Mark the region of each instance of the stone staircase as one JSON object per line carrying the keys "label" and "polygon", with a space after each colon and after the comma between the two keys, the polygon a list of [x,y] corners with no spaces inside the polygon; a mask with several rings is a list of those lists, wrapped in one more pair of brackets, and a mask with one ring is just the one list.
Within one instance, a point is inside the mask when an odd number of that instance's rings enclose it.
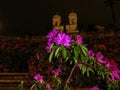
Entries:
{"label": "stone staircase", "polygon": [[[18,85],[22,82],[20,81],[24,81],[25,84],[27,80],[27,77],[25,77],[29,74],[27,73],[0,73],[0,90],[19,90]],[[25,90],[29,90],[27,86],[25,86]]]}

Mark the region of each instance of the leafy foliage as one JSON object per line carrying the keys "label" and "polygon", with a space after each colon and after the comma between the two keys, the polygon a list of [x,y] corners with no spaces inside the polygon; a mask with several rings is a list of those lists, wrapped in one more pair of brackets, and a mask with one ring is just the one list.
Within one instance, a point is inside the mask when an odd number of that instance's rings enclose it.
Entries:
{"label": "leafy foliage", "polygon": [[[76,36],[75,40],[72,39],[72,37],[64,33],[53,30],[47,36],[48,39],[47,48],[46,48],[49,54],[49,58],[48,56],[50,66],[51,65],[54,65],[54,67],[49,67],[47,68],[49,72],[45,71],[49,74],[45,75],[43,72],[43,71],[36,73],[38,74],[34,76],[35,81],[31,87],[31,90],[36,88],[39,90],[61,90],[70,90],[71,83],[73,79],[73,76],[75,79],[75,76],[73,75],[75,72],[75,70],[79,70],[79,74],[85,76],[83,77],[91,78],[92,75],[96,80],[97,83],[93,83],[95,84],[94,86],[96,87],[91,86],[91,87],[99,89],[98,88],[102,89],[104,88],[100,85],[104,80],[105,85],[104,86],[105,88],[103,89],[111,90],[115,90],[119,87],[120,75],[120,71],[118,68],[117,64],[111,59],[110,61],[108,58],[104,57],[101,52],[95,52],[86,48],[82,41],[82,37],[80,35]],[[69,73],[65,75],[66,72],[68,72]],[[95,85],[98,84],[97,86]],[[63,78],[64,77],[66,78]],[[108,86],[105,86],[106,85]]]}

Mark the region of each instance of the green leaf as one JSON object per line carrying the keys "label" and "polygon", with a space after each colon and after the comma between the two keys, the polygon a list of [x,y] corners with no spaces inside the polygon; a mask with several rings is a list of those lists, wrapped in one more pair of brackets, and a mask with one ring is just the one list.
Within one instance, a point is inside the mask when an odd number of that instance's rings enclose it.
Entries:
{"label": "green leaf", "polygon": [[94,70],[93,69],[89,67],[89,69],[88,67],[89,71],[92,71],[90,72],[94,73]]}
{"label": "green leaf", "polygon": [[82,52],[81,54],[81,58],[82,62],[85,62],[86,58],[83,54]]}
{"label": "green leaf", "polygon": [[103,71],[101,74],[103,79],[105,79],[105,75]]}
{"label": "green leaf", "polygon": [[84,75],[87,69],[86,66],[82,66],[82,74]]}
{"label": "green leaf", "polygon": [[93,65],[95,63],[92,61],[88,64]]}
{"label": "green leaf", "polygon": [[66,57],[65,62],[70,58],[68,57]]}
{"label": "green leaf", "polygon": [[65,47],[62,48],[63,52],[62,50],[62,55],[64,59],[67,57],[67,51]]}
{"label": "green leaf", "polygon": [[22,82],[19,84],[19,90],[24,90],[24,81],[20,81]]}
{"label": "green leaf", "polygon": [[91,68],[90,67],[86,68],[87,70],[86,69],[87,73],[87,77],[91,76],[90,75],[90,72],[94,73],[94,70]]}
{"label": "green leaf", "polygon": [[80,64],[80,71],[82,69],[83,65],[84,64]]}
{"label": "green leaf", "polygon": [[38,82],[37,85],[39,90],[47,90],[45,86],[45,84],[42,84]]}
{"label": "green leaf", "polygon": [[70,62],[71,65],[73,63],[71,59]]}
{"label": "green leaf", "polygon": [[90,75],[89,69],[85,70],[87,71],[87,77],[91,76]]}
{"label": "green leaf", "polygon": [[77,63],[77,61],[76,57],[73,57],[74,62]]}
{"label": "green leaf", "polygon": [[54,44],[53,42],[50,47],[50,50],[53,48]]}
{"label": "green leaf", "polygon": [[107,85],[107,90],[112,90],[112,85],[110,84]]}
{"label": "green leaf", "polygon": [[55,57],[57,57],[61,48],[62,47],[58,47],[55,52]]}
{"label": "green leaf", "polygon": [[61,82],[60,78],[57,78],[58,85],[59,84],[61,84]]}
{"label": "green leaf", "polygon": [[85,46],[81,45],[80,46],[80,47],[82,51],[82,52],[84,55],[84,56],[88,58],[88,50]]}
{"label": "green leaf", "polygon": [[65,83],[64,90],[70,90],[70,87],[66,84]]}
{"label": "green leaf", "polygon": [[37,85],[39,89],[39,90],[43,89],[41,84],[38,82]]}
{"label": "green leaf", "polygon": [[49,58],[49,63],[50,61],[51,63],[52,59],[54,52],[51,52]]}
{"label": "green leaf", "polygon": [[35,88],[36,84],[35,82],[30,88],[30,90],[33,90]]}
{"label": "green leaf", "polygon": [[77,58],[79,54],[79,50],[78,47],[74,47],[74,54],[76,58]]}
{"label": "green leaf", "polygon": [[114,80],[114,81],[108,83],[107,86],[108,90],[118,90],[119,86],[119,81],[118,80]]}

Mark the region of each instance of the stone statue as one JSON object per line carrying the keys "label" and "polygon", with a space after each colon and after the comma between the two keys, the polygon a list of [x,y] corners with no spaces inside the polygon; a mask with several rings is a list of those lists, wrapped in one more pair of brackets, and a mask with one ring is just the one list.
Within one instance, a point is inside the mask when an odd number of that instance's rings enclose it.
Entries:
{"label": "stone statue", "polygon": [[55,15],[54,15],[52,19],[53,23],[53,26],[60,26],[61,24],[61,16],[57,14]]}
{"label": "stone statue", "polygon": [[72,11],[68,16],[69,20],[69,24],[77,24],[77,14],[76,13]]}

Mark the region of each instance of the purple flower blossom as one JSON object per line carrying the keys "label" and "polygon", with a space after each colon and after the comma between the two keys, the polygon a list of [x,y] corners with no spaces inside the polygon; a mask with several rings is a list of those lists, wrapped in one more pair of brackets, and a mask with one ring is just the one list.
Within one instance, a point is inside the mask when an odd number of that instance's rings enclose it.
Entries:
{"label": "purple flower blossom", "polygon": [[95,87],[91,88],[91,90],[99,90],[99,87],[97,86],[93,86]]}
{"label": "purple flower blossom", "polygon": [[63,45],[67,47],[69,47],[72,40],[70,36],[64,33],[62,33],[60,32],[54,40],[54,42],[58,45]]}
{"label": "purple flower blossom", "polygon": [[106,65],[107,65],[110,60],[108,58],[104,58],[104,59],[99,60],[99,62],[107,67]]}
{"label": "purple flower blossom", "polygon": [[58,30],[53,29],[47,36],[48,39],[52,39],[55,38],[58,32]]}
{"label": "purple flower blossom", "polygon": [[104,57],[102,53],[100,52],[99,51],[96,55],[97,60],[100,61],[98,60],[103,60]]}
{"label": "purple flower blossom", "polygon": [[93,50],[89,50],[88,52],[88,56],[90,56],[94,57],[95,55],[94,51]]}
{"label": "purple flower blossom", "polygon": [[61,72],[61,69],[59,65],[57,71],[60,72]]}
{"label": "purple flower blossom", "polygon": [[46,49],[49,53],[50,50],[50,47],[52,43],[52,41],[48,40],[47,44]]}
{"label": "purple flower blossom", "polygon": [[77,67],[80,68],[80,64],[78,62]]}
{"label": "purple flower blossom", "polygon": [[51,90],[51,87],[49,83],[47,83],[46,86],[47,89],[50,90]]}
{"label": "purple flower blossom", "polygon": [[59,73],[58,71],[53,71],[55,77],[58,77]]}
{"label": "purple flower blossom", "polygon": [[41,83],[43,83],[44,82],[43,78],[44,77],[39,74],[36,74],[34,77],[35,80]]}
{"label": "purple flower blossom", "polygon": [[96,55],[97,61],[101,63],[102,64],[106,64],[109,60],[106,58],[104,58],[103,54],[100,52],[99,51]]}
{"label": "purple flower blossom", "polygon": [[118,69],[118,67],[117,63],[113,60],[108,60],[110,61],[106,64],[106,68],[107,66],[110,70],[114,70]]}
{"label": "purple flower blossom", "polygon": [[49,52],[51,44],[53,43],[54,39],[56,36],[58,32],[58,30],[53,29],[47,36],[48,40],[46,48],[47,51]]}
{"label": "purple flower blossom", "polygon": [[114,60],[109,60],[109,61],[106,65],[106,67],[110,69],[111,77],[111,79],[112,81],[118,79],[116,80],[120,80],[120,71],[117,64]]}
{"label": "purple flower blossom", "polygon": [[112,70],[111,73],[111,77],[112,81],[115,80],[120,80],[120,70]]}
{"label": "purple flower blossom", "polygon": [[58,78],[58,76],[61,71],[60,65],[57,70],[54,71],[53,69],[53,73],[56,78],[57,76]]}
{"label": "purple flower blossom", "polygon": [[76,41],[78,45],[84,44],[83,43],[83,42],[82,38],[83,40],[82,36],[78,35],[76,37]]}

